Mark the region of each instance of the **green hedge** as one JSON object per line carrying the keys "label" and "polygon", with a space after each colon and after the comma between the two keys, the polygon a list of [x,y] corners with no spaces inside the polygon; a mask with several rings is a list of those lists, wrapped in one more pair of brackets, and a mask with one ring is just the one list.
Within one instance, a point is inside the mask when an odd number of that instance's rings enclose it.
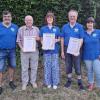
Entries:
{"label": "green hedge", "polygon": [[[0,14],[2,14],[2,11],[6,9],[11,11],[13,15],[13,21],[19,25],[22,25],[24,23],[23,20],[25,15],[29,14],[33,16],[34,18],[35,23],[37,26],[41,26],[43,25],[44,17],[48,10],[50,10],[54,12],[56,16],[57,23],[59,26],[63,26],[61,25],[63,24],[67,21],[68,21],[67,17],[67,13],[71,8],[75,9],[79,11],[79,22],[83,23],[83,25],[85,21],[88,16],[92,16],[96,18],[98,20],[100,20],[99,16],[100,14],[96,12],[98,11],[99,13],[99,10],[100,6],[98,2],[100,2],[99,0],[0,0]],[[0,16],[0,20],[2,17],[3,16]],[[99,21],[98,24],[99,26]]]}

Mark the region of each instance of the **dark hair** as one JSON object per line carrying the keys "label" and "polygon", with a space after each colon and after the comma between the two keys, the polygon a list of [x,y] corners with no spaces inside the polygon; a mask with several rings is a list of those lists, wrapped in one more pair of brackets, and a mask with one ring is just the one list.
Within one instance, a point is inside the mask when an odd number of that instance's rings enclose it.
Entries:
{"label": "dark hair", "polygon": [[55,17],[53,12],[49,11],[48,11],[45,17],[45,24],[49,24],[47,22],[47,18],[49,17],[53,17],[53,25],[55,25]]}
{"label": "dark hair", "polygon": [[93,17],[89,17],[88,19],[87,17],[86,23],[91,23],[89,22],[95,23],[95,21]]}
{"label": "dark hair", "polygon": [[6,10],[4,11],[3,11],[2,15],[8,15],[8,14],[12,15],[10,11]]}

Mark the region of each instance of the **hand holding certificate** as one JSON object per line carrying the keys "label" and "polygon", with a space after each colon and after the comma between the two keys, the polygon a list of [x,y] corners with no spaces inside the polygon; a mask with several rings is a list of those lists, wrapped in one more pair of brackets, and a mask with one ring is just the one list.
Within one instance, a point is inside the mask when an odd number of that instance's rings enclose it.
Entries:
{"label": "hand holding certificate", "polygon": [[71,37],[69,41],[68,48],[67,49],[67,53],[71,54],[75,56],[78,56],[80,53],[80,48],[82,41],[82,39],[75,38]]}
{"label": "hand holding certificate", "polygon": [[51,34],[45,33],[44,35],[43,33],[43,38],[42,49],[45,50],[54,50],[55,48],[55,34]]}
{"label": "hand holding certificate", "polygon": [[34,36],[24,36],[23,49],[24,52],[32,52],[36,51],[36,40]]}

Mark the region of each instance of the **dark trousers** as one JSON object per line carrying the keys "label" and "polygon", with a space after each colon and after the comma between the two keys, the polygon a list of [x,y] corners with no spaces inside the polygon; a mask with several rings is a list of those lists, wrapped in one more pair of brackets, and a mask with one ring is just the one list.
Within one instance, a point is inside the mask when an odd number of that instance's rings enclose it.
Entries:
{"label": "dark trousers", "polygon": [[67,74],[73,73],[72,72],[73,66],[77,75],[81,75],[81,69],[80,58],[80,54],[79,56],[75,56],[71,54],[68,54],[67,51],[67,46],[65,46],[65,58],[66,70]]}

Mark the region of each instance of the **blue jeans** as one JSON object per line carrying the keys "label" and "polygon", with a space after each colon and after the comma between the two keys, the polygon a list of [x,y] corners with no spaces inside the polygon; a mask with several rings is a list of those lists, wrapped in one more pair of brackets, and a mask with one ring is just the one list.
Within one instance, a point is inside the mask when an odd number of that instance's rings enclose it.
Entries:
{"label": "blue jeans", "polygon": [[[4,71],[6,67],[6,63],[8,63],[8,66],[12,68],[15,68],[16,66],[16,53],[15,49],[0,49],[0,72],[3,72]],[[7,59],[8,62],[6,62]]]}
{"label": "blue jeans", "polygon": [[59,76],[59,54],[44,54],[44,81],[46,85],[58,85],[59,81],[60,81]]}
{"label": "blue jeans", "polygon": [[88,80],[89,84],[93,84],[94,82],[94,73],[96,76],[96,86],[99,87],[100,87],[100,60],[96,59],[97,60],[86,60],[84,61],[86,65],[88,77]]}

